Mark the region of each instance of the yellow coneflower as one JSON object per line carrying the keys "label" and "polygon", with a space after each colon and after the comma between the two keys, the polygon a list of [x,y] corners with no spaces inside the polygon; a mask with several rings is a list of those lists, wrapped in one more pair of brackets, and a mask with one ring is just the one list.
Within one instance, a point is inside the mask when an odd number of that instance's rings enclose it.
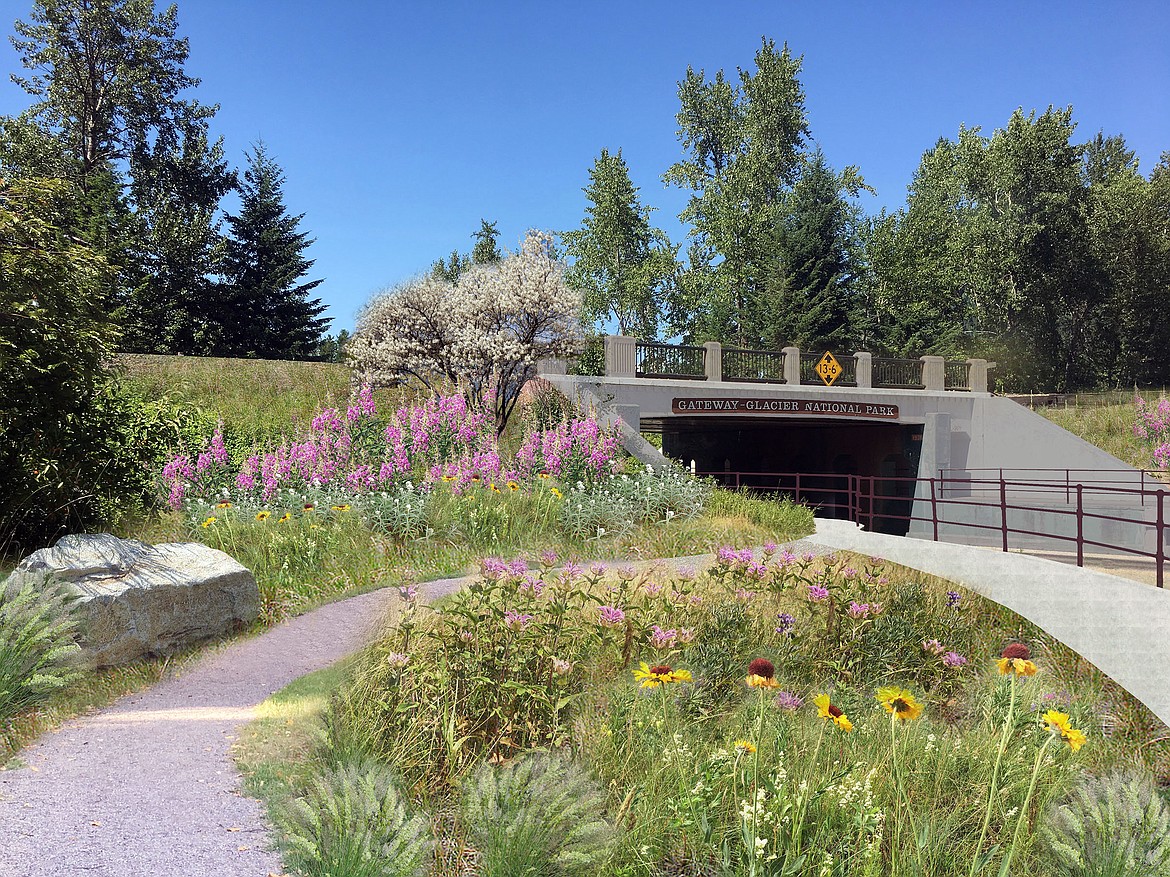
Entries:
{"label": "yellow coneflower", "polygon": [[315,510],[315,503],[305,503],[303,507],[303,512],[311,512]]}
{"label": "yellow coneflower", "polygon": [[745,754],[751,754],[756,752],[757,750],[756,746],[746,739],[738,739],[733,742],[733,747],[736,753],[740,755]]}
{"label": "yellow coneflower", "polygon": [[876,698],[886,710],[902,721],[917,719],[923,712],[923,707],[909,691],[895,687],[884,687],[877,690]]}
{"label": "yellow coneflower", "polygon": [[651,668],[646,662],[642,662],[640,668],[632,671],[635,679],[640,681],[642,688],[651,688],[672,683],[693,682],[691,671],[687,670],[674,670],[668,665],[657,665]]}
{"label": "yellow coneflower", "polygon": [[818,717],[832,720],[837,727],[846,732],[851,732],[854,726],[841,709],[831,703],[829,694],[819,694],[813,698],[813,703],[818,707]]}
{"label": "yellow coneflower", "polygon": [[490,485],[491,491],[498,494],[502,492],[500,490],[497,486],[493,481]]}
{"label": "yellow coneflower", "polygon": [[203,521],[201,526],[204,528],[210,528],[218,519],[214,516],[209,516]]}
{"label": "yellow coneflower", "polygon": [[227,509],[232,507],[232,502],[224,500],[216,504],[215,508],[220,509]]}
{"label": "yellow coneflower", "polygon": [[351,510],[351,506],[348,504],[343,504],[339,505],[333,505],[332,510],[339,512],[345,512]]}
{"label": "yellow coneflower", "polygon": [[550,487],[550,493],[554,496],[559,499],[563,497],[562,493],[559,489],[555,487]]}
{"label": "yellow coneflower", "polygon": [[255,515],[255,519],[258,521],[265,521],[271,516],[271,512],[267,510],[262,510]]}
{"label": "yellow coneflower", "polygon": [[284,523],[289,521],[293,518],[291,512],[287,512],[278,519],[278,523]]}
{"label": "yellow coneflower", "polygon": [[515,481],[509,480],[507,484],[508,489],[513,492],[518,491],[520,488],[519,484]]}

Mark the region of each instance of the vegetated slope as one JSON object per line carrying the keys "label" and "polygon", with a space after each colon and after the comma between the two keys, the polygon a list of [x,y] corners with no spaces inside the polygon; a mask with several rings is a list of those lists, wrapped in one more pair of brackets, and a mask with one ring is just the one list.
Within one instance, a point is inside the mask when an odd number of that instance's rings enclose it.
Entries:
{"label": "vegetated slope", "polygon": [[1133,403],[1120,404],[1099,406],[1087,405],[1064,407],[1038,408],[1037,412],[1067,430],[1137,468],[1148,469],[1154,467],[1149,447],[1133,434],[1133,426],[1135,421],[1136,407]]}
{"label": "vegetated slope", "polygon": [[345,365],[333,363],[152,355],[124,354],[119,361],[128,382],[153,396],[169,395],[173,399],[195,405],[244,434],[265,435],[287,431],[294,422],[305,422],[329,400],[342,405],[349,394],[350,369]]}

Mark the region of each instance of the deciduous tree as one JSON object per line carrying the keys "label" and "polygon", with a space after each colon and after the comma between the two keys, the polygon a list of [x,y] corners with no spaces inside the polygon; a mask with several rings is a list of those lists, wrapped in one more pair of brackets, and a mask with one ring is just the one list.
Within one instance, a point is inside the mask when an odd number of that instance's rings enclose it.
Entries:
{"label": "deciduous tree", "polygon": [[412,379],[437,393],[445,381],[460,388],[471,407],[490,410],[501,433],[518,401],[521,388],[534,374],[538,358],[571,356],[580,350],[580,294],[565,282],[563,265],[555,256],[550,235],[529,231],[519,252],[492,263],[471,266],[454,285],[430,274],[374,297],[359,315],[356,330],[348,346],[348,358],[359,380],[378,386]]}

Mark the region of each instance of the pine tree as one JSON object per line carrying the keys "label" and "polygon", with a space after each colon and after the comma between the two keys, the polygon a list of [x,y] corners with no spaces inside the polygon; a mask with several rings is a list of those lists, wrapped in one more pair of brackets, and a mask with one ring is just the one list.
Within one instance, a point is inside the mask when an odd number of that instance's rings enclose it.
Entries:
{"label": "pine tree", "polygon": [[320,316],[326,306],[307,295],[321,283],[321,279],[298,283],[315,263],[302,254],[314,241],[297,228],[305,215],[289,215],[283,200],[284,173],[261,141],[252,148],[240,187],[241,203],[238,214],[225,216],[229,227],[220,300],[225,313],[231,314],[231,320],[224,320],[223,333],[214,351],[220,355],[282,359],[311,357],[330,321]]}
{"label": "pine tree", "polygon": [[566,276],[570,283],[583,291],[585,318],[592,321],[615,321],[619,334],[633,334],[645,338],[656,338],[660,319],[659,302],[675,271],[674,249],[661,231],[649,225],[650,210],[641,204],[620,150],[614,155],[603,149],[590,170],[590,185],[583,189],[588,201],[581,228],[562,234],[566,254],[575,261]]}
{"label": "pine tree", "polygon": [[472,236],[476,241],[470,258],[474,264],[489,264],[499,262],[503,257],[497,245],[497,240],[499,233],[496,222],[489,222],[485,219],[481,219],[481,226],[479,231],[475,232]]}

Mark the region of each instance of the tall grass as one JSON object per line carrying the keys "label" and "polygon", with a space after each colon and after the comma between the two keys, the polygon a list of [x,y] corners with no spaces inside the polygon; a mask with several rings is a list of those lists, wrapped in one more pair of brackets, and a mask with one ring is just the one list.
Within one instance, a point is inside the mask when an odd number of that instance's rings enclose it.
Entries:
{"label": "tall grass", "polygon": [[1136,468],[1147,469],[1154,467],[1149,447],[1134,435],[1133,428],[1137,408],[1131,401],[1123,404],[1108,405],[1040,408],[1037,412],[1058,425]]}

